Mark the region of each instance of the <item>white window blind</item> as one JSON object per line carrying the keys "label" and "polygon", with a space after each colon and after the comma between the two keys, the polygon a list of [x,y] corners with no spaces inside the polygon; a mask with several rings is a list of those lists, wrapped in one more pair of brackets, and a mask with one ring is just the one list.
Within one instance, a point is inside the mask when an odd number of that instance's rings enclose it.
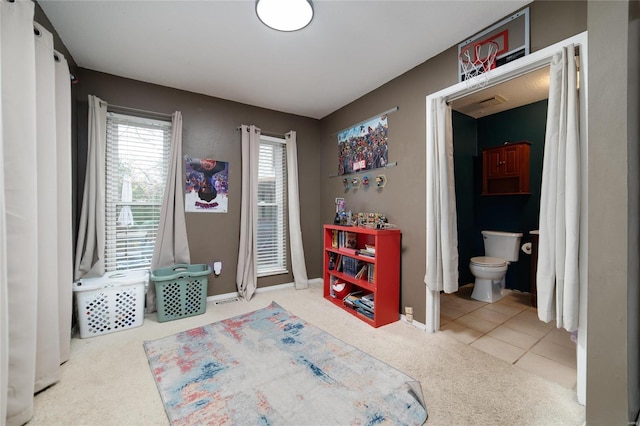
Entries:
{"label": "white window blind", "polygon": [[143,269],[150,266],[155,242],[161,207],[167,177],[171,131],[171,122],[123,115],[109,112],[107,118],[106,167],[106,216],[105,267],[106,271]]}
{"label": "white window blind", "polygon": [[286,245],[287,238],[286,231],[286,190],[287,186],[286,165],[286,147],[284,139],[261,136],[260,145],[258,181],[258,219],[257,242],[257,272],[258,276],[272,275],[287,272]]}

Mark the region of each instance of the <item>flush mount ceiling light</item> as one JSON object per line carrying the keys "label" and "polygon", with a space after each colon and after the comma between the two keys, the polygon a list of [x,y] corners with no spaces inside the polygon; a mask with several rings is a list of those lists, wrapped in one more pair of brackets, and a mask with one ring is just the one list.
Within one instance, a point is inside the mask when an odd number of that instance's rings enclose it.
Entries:
{"label": "flush mount ceiling light", "polygon": [[277,30],[289,32],[299,30],[307,26],[311,21],[313,17],[313,9],[311,0],[256,0],[256,11],[257,15],[262,22],[269,27]]}

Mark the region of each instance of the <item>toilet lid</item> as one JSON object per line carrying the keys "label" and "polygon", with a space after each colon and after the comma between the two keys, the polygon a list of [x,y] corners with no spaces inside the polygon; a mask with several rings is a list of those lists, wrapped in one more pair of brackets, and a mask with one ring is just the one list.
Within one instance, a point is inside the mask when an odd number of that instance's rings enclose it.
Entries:
{"label": "toilet lid", "polygon": [[480,257],[475,257],[471,258],[471,263],[479,266],[498,267],[504,266],[508,263],[503,259],[492,257],[482,256],[478,256]]}

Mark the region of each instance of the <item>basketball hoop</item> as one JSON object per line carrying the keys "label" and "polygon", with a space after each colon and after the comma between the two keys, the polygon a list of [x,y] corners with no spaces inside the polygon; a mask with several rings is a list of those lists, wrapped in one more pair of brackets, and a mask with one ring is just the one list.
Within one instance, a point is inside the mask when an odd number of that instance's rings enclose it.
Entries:
{"label": "basketball hoop", "polygon": [[499,49],[498,43],[490,41],[476,44],[461,51],[459,58],[459,62],[462,70],[463,78],[468,88],[485,87],[489,79],[486,73],[495,68],[496,57]]}

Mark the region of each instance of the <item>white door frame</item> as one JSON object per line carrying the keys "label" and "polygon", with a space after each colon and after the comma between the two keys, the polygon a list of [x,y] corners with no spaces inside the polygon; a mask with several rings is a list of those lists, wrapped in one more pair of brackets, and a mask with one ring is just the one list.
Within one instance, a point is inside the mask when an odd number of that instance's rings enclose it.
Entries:
{"label": "white door frame", "polygon": [[[490,71],[486,75],[489,84],[481,88],[468,88],[466,82],[461,82],[432,94],[426,96],[426,119],[427,133],[434,117],[430,106],[435,99],[444,98],[450,101],[460,98],[486,88],[512,79],[549,65],[554,54],[558,52],[562,47],[572,44],[580,47],[579,66],[580,136],[582,178],[581,211],[581,229],[586,231],[588,222],[587,211],[588,192],[587,145],[588,141],[587,128],[588,113],[587,108],[588,80],[587,57],[588,59],[587,31],[579,34]],[[577,393],[578,401],[584,405],[586,400],[586,346],[587,324],[587,243],[586,238],[581,238],[579,259],[580,269],[580,295],[579,322],[577,348]],[[426,285],[426,331],[432,333],[438,331],[440,327],[440,291],[431,291]]]}

